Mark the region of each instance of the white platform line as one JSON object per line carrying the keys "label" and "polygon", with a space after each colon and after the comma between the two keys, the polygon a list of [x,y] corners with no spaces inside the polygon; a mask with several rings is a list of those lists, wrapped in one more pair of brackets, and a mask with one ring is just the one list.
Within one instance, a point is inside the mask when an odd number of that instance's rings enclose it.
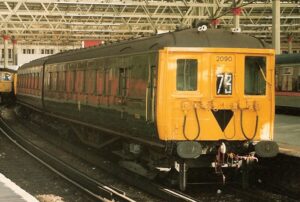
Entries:
{"label": "white platform line", "polygon": [[28,202],[40,202],[37,199],[25,191],[9,179],[4,176],[4,175],[0,173],[0,181],[5,184],[3,185],[9,188],[18,195],[22,197],[21,198]]}

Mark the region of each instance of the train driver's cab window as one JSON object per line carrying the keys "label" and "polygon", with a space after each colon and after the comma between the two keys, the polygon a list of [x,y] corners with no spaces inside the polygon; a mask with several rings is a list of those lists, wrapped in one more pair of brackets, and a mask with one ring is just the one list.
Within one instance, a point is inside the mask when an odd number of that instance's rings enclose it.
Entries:
{"label": "train driver's cab window", "polygon": [[176,89],[179,91],[196,91],[197,89],[197,66],[198,68],[197,60],[195,59],[178,59],[177,62],[176,82]]}
{"label": "train driver's cab window", "polygon": [[297,91],[299,91],[300,93],[300,68],[298,68],[298,73],[299,71],[298,75],[299,74],[296,82],[297,84]]}
{"label": "train driver's cab window", "polygon": [[245,67],[244,94],[247,95],[265,95],[266,93],[266,57],[258,56],[246,56],[245,59]]}
{"label": "train driver's cab window", "polygon": [[2,80],[7,81],[11,81],[12,79],[12,78],[11,74],[7,72],[3,72],[2,75]]}

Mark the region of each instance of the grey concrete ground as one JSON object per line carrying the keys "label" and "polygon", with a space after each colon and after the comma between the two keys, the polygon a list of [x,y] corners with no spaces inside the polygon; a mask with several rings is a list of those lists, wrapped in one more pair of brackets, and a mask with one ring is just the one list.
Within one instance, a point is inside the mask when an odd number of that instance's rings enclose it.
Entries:
{"label": "grey concrete ground", "polygon": [[293,146],[298,147],[300,148],[300,116],[294,116],[282,115],[276,114],[275,119],[275,125],[274,140],[278,142],[280,144]]}

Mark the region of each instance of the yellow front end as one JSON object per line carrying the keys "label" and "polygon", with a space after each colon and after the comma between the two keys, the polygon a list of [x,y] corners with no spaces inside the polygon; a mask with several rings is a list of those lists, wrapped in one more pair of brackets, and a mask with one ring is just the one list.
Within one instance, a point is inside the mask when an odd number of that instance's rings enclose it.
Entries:
{"label": "yellow front end", "polygon": [[192,141],[245,140],[272,140],[273,136],[274,106],[274,51],[270,49],[248,49],[226,48],[166,48],[159,53],[159,64],[157,98],[157,125],[160,139],[166,141]]}
{"label": "yellow front end", "polygon": [[0,72],[0,93],[8,93],[12,92],[13,78],[13,73],[7,72]]}

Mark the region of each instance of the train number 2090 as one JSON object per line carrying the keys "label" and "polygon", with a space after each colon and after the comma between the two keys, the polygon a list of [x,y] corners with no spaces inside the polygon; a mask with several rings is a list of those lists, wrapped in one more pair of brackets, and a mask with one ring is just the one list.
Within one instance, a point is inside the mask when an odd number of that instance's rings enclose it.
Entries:
{"label": "train number 2090", "polygon": [[233,60],[232,56],[216,56],[216,61],[219,62],[231,62]]}

